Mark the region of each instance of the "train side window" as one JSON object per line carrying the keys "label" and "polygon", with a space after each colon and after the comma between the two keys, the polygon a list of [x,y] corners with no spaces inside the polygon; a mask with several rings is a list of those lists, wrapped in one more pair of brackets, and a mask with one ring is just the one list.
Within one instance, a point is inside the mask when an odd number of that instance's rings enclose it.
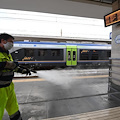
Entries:
{"label": "train side window", "polygon": [[60,56],[60,50],[57,50],[57,56]]}
{"label": "train side window", "polygon": [[44,51],[47,51],[43,49],[39,49],[38,52],[38,56],[45,56],[46,52]]}
{"label": "train side window", "polygon": [[68,61],[71,61],[71,51],[68,51]]}
{"label": "train side window", "polygon": [[56,56],[56,51],[52,50],[51,51],[51,56]]}
{"label": "train side window", "polygon": [[76,51],[73,51],[73,61],[77,60],[76,59]]}
{"label": "train side window", "polygon": [[58,49],[53,49],[55,50],[51,50],[51,56],[60,56],[60,50]]}
{"label": "train side window", "polygon": [[25,56],[31,56],[29,57],[34,56],[34,49],[25,49]]}
{"label": "train side window", "polygon": [[80,50],[80,60],[88,60],[89,58],[89,50],[82,49],[84,50]]}
{"label": "train side window", "polygon": [[99,59],[99,55],[97,50],[91,50],[92,53],[89,55],[93,55],[91,56],[91,60],[98,60]]}

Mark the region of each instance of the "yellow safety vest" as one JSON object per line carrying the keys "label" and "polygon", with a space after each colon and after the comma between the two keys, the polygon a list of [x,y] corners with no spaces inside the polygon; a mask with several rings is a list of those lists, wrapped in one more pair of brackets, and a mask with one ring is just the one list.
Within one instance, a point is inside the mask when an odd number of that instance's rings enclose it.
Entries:
{"label": "yellow safety vest", "polygon": [[[11,84],[14,74],[15,73],[11,70],[5,69],[1,70],[0,71],[0,88],[9,86]],[[13,61],[11,54],[9,54],[6,52],[0,52],[0,62]]]}

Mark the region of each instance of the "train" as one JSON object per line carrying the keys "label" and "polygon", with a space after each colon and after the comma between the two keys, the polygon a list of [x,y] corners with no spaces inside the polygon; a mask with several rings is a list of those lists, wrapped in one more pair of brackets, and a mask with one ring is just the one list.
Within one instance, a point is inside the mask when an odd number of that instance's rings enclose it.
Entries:
{"label": "train", "polygon": [[37,69],[57,68],[72,67],[84,68],[103,67],[108,66],[109,58],[111,55],[111,45],[107,44],[95,44],[77,43],[64,43],[46,42],[28,42],[20,41],[16,41],[14,42],[14,46],[10,51],[10,52],[14,60],[19,62],[19,64],[32,68]]}

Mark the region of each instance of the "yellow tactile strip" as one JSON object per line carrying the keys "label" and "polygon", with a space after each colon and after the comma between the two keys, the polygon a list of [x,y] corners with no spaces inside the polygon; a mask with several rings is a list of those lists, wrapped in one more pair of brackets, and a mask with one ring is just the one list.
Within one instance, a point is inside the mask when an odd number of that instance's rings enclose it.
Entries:
{"label": "yellow tactile strip", "polygon": [[89,78],[105,78],[109,76],[107,75],[98,75],[94,76],[77,76],[72,78],[79,79],[82,78],[80,79]]}
{"label": "yellow tactile strip", "polygon": [[27,82],[40,81],[45,81],[45,79],[39,78],[35,79],[15,79],[13,80],[14,84],[16,82]]}
{"label": "yellow tactile strip", "polygon": [[[40,81],[45,81],[45,79],[41,78],[33,78],[35,79],[31,78],[29,78],[25,77],[27,78],[22,78],[18,79],[14,78],[13,81],[14,82],[27,82]],[[98,75],[96,76],[81,76],[71,77],[74,79],[79,79],[92,78],[105,78],[109,76],[107,75]]]}
{"label": "yellow tactile strip", "polygon": [[111,108],[97,111],[84,113],[73,115],[66,116],[53,118],[43,119],[44,120],[120,120],[120,107],[114,107],[116,108]]}

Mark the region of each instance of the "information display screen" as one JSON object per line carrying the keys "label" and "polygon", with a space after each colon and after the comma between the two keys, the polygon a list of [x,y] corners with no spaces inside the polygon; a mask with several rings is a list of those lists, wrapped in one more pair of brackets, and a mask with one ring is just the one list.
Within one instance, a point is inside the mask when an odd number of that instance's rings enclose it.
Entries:
{"label": "information display screen", "polygon": [[104,16],[105,27],[112,25],[116,23],[120,22],[120,9],[117,10]]}

